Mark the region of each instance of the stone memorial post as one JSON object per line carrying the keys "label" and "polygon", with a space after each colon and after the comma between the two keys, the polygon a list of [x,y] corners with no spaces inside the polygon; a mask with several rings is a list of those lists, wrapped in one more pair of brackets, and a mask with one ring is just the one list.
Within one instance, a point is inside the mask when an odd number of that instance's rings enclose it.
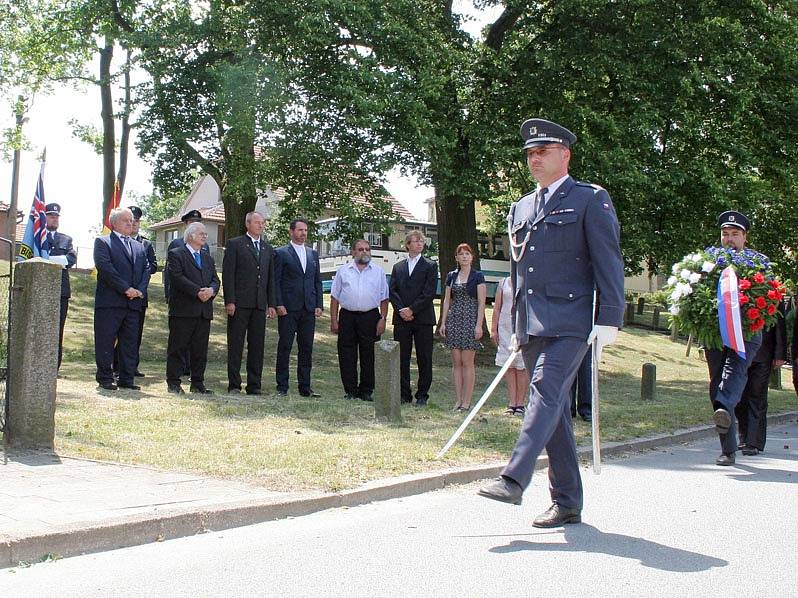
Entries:
{"label": "stone memorial post", "polygon": [[386,420],[392,423],[398,423],[402,422],[401,413],[400,367],[400,347],[398,342],[389,340],[381,340],[375,344],[375,387],[374,396],[375,414],[377,419]]}
{"label": "stone memorial post", "polygon": [[8,400],[9,413],[6,425],[5,444],[11,447],[54,449],[54,421],[56,390],[61,282],[61,266],[40,258],[34,258],[15,265],[11,303],[9,351]]}
{"label": "stone memorial post", "polygon": [[644,363],[642,367],[641,388],[641,399],[644,401],[652,401],[656,399],[656,368],[655,364],[649,363]]}

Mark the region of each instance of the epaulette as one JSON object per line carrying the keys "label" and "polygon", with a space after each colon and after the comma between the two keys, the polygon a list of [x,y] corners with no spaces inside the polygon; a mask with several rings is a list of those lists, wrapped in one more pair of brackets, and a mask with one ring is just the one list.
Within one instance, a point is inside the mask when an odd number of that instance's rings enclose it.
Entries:
{"label": "epaulette", "polygon": [[575,185],[583,187],[588,187],[592,189],[594,194],[596,194],[600,191],[605,190],[604,188],[599,185],[587,182],[581,181],[575,181]]}

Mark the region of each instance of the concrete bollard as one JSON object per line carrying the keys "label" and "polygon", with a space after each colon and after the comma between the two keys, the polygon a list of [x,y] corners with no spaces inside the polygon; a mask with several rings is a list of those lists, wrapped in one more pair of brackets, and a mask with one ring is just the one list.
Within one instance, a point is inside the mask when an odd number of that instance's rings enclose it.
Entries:
{"label": "concrete bollard", "polygon": [[644,401],[652,401],[656,399],[656,368],[655,364],[649,363],[644,363],[642,367],[641,388],[641,399]]}
{"label": "concrete bollard", "polygon": [[652,328],[656,331],[659,327],[660,315],[660,311],[661,311],[659,307],[654,307],[653,313],[652,316]]}
{"label": "concrete bollard", "polygon": [[645,298],[641,297],[639,297],[637,303],[637,314],[641,316],[644,312],[645,304]]}
{"label": "concrete bollard", "polygon": [[400,347],[398,342],[389,340],[383,340],[375,343],[375,390],[374,395],[375,417],[380,420],[386,420],[392,423],[402,423],[401,412],[400,363]]}
{"label": "concrete bollard", "polygon": [[46,260],[35,258],[15,265],[10,320],[11,329],[9,349],[8,406],[8,419],[6,425],[5,444],[11,447],[54,449],[54,420],[57,383],[57,363],[61,283],[61,266]]}

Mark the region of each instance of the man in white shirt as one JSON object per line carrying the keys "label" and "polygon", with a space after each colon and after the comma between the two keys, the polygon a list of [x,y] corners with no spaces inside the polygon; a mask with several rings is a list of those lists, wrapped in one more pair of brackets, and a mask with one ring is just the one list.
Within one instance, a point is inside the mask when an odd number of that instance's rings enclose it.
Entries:
{"label": "man in white shirt", "polygon": [[[385,330],[389,294],[386,276],[382,269],[371,262],[371,250],[368,241],[361,239],[353,245],[352,252],[353,260],[339,268],[333,280],[331,292],[331,331],[338,335],[337,346],[340,372],[345,393],[344,398],[371,401],[375,383],[374,366],[374,344]],[[360,362],[360,374],[358,382],[358,358]]]}

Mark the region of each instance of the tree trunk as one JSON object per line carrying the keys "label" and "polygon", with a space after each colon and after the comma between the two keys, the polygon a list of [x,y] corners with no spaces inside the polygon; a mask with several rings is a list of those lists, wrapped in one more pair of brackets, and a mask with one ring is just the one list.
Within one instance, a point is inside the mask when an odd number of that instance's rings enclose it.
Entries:
{"label": "tree trunk", "polygon": [[110,70],[113,53],[114,41],[109,37],[105,37],[105,47],[100,50],[100,77],[99,81],[101,98],[101,114],[103,129],[103,197],[101,221],[103,221],[109,205],[112,200],[116,173],[115,172],[116,153],[115,140],[115,128],[112,96],[111,91],[111,79]]}
{"label": "tree trunk", "polygon": [[[441,289],[445,283],[447,273],[456,268],[455,252],[458,245],[462,243],[468,243],[477,253],[477,236],[474,200],[458,197],[453,194],[436,180],[433,175],[433,183],[435,190],[435,200],[439,250],[438,254],[441,280]],[[479,256],[475,252],[473,268],[480,269]]]}
{"label": "tree trunk", "polygon": [[244,233],[245,229],[245,215],[254,208],[254,201],[251,208],[247,206],[242,205],[238,198],[231,194],[227,193],[223,189],[222,194],[222,199],[225,209],[225,238],[229,239]]}
{"label": "tree trunk", "polygon": [[128,162],[130,132],[131,128],[129,120],[131,109],[131,84],[130,79],[131,53],[129,49],[126,54],[126,60],[124,74],[124,103],[121,121],[121,131],[119,161],[117,176],[121,193],[124,189]]}

